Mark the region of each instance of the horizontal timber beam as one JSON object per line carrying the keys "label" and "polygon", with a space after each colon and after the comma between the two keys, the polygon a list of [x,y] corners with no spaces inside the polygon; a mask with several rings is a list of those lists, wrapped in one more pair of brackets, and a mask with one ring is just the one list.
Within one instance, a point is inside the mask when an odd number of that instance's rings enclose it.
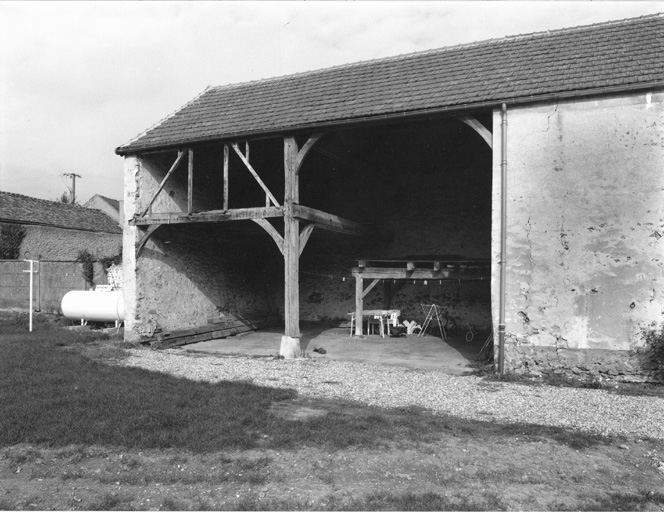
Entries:
{"label": "horizontal timber beam", "polygon": [[355,222],[342,218],[338,216],[305,206],[295,204],[293,207],[293,214],[295,218],[316,224],[319,228],[358,236],[367,235],[369,232],[367,227]]}
{"label": "horizontal timber beam", "polygon": [[177,224],[215,222],[224,222],[238,220],[245,220],[283,217],[283,207],[258,207],[254,208],[233,209],[226,211],[220,210],[216,210],[194,213],[190,215],[182,212],[156,213],[145,217],[135,218],[129,221],[129,225],[142,226],[157,224]]}
{"label": "horizontal timber beam", "polygon": [[425,269],[416,269],[412,270],[396,268],[366,268],[354,267],[351,274],[359,276],[365,279],[413,279],[417,280],[422,279],[463,279],[462,275],[460,276],[458,271],[456,272],[450,269],[437,270]]}

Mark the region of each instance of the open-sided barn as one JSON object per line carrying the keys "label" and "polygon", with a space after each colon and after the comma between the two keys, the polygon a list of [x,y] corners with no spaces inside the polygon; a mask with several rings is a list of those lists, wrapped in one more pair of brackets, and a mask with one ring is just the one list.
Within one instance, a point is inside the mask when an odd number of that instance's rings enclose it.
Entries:
{"label": "open-sided barn", "polygon": [[116,151],[125,158],[124,284],[127,339],[150,335],[156,328],[175,329],[198,325],[215,315],[255,310],[279,310],[286,323],[280,351],[286,358],[299,355],[300,320],[343,319],[374,307],[397,307],[406,318],[417,318],[422,303],[438,303],[458,323],[493,328],[500,367],[537,372],[570,367],[576,372],[638,374],[631,352],[643,343],[642,331],[661,324],[664,307],[661,237],[664,232],[664,16],[652,16],[482,42],[245,83],[211,88]]}

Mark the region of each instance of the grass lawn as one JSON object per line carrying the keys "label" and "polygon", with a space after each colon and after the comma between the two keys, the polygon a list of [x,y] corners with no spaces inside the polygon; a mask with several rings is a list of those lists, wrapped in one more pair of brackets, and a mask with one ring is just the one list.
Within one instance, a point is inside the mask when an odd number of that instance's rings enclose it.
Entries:
{"label": "grass lawn", "polygon": [[[29,334],[22,315],[0,315],[0,510],[35,509],[108,510],[486,510],[509,509],[570,510],[664,510],[664,476],[656,470],[664,455],[664,445],[654,440],[608,438],[535,425],[507,425],[468,420],[411,409],[387,410],[334,401],[308,403],[291,390],[262,387],[246,382],[203,383],[114,364],[124,356],[123,343],[95,333],[65,330],[43,318]],[[284,405],[314,407],[327,413],[303,421],[272,413]]]}

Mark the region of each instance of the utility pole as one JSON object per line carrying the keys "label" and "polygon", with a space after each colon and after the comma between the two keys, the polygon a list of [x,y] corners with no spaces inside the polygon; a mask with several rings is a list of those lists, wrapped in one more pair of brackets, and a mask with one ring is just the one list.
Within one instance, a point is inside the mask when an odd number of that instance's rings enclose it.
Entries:
{"label": "utility pole", "polygon": [[75,204],[75,196],[76,178],[82,178],[81,176],[75,173],[63,173],[63,176],[70,177],[72,180],[72,197],[71,204]]}

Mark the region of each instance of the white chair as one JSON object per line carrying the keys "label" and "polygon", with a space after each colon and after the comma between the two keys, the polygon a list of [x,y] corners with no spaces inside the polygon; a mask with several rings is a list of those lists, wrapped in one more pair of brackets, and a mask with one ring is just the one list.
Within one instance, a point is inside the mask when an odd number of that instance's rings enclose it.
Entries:
{"label": "white chair", "polygon": [[380,336],[383,338],[385,337],[385,329],[383,320],[384,320],[382,315],[375,315],[367,319],[367,334],[376,334],[376,327],[378,327]]}

